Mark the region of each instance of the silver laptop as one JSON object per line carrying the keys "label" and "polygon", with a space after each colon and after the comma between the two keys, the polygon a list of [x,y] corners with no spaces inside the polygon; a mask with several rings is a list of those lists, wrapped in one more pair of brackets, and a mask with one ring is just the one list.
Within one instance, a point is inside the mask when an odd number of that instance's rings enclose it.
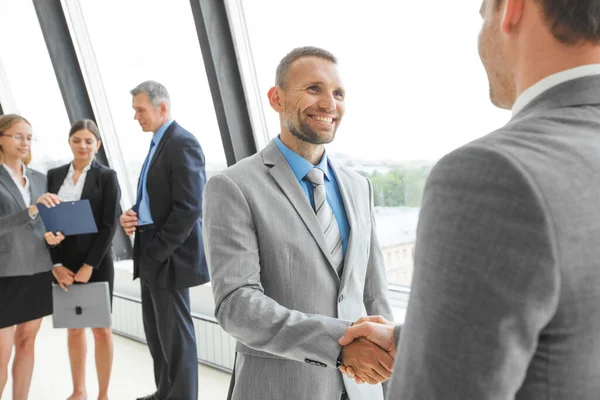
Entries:
{"label": "silver laptop", "polygon": [[53,324],[54,328],[102,328],[111,326],[111,308],[108,282],[96,282],[98,283],[77,284],[71,285],[66,292],[58,285],[53,284]]}

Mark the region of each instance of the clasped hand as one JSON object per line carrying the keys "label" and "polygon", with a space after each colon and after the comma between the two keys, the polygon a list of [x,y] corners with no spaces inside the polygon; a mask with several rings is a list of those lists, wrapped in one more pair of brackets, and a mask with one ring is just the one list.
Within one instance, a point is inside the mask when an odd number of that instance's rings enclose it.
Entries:
{"label": "clasped hand", "polygon": [[58,265],[53,268],[52,272],[58,283],[63,290],[67,291],[69,286],[76,282],[83,283],[87,283],[91,277],[93,271],[93,267],[89,265],[85,264],[75,273],[70,270],[62,265]]}
{"label": "clasped hand", "polygon": [[340,367],[340,371],[360,384],[364,383],[375,384],[390,379],[396,352],[396,345],[394,335],[394,325],[381,316],[361,317],[348,329],[339,341],[342,346],[342,361],[344,365]]}

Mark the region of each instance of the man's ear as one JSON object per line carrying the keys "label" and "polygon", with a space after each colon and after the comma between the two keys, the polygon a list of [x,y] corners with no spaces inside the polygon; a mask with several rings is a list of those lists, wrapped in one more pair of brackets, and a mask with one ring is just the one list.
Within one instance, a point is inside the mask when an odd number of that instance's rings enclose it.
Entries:
{"label": "man's ear", "polygon": [[168,114],[168,111],[166,103],[160,103],[160,106],[161,114]]}
{"label": "man's ear", "polygon": [[503,33],[511,33],[513,29],[517,27],[521,21],[523,15],[524,5],[525,0],[504,0],[502,13],[503,12],[501,23],[501,29]]}
{"label": "man's ear", "polygon": [[271,107],[278,113],[282,111],[283,100],[282,97],[282,89],[277,86],[273,86],[268,92],[268,96]]}

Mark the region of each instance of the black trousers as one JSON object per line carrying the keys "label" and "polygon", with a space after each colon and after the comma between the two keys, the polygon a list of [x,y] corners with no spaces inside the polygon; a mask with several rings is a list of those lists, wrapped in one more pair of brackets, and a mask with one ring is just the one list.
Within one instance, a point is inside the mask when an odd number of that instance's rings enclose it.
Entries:
{"label": "black trousers", "polygon": [[[198,400],[198,365],[195,333],[190,308],[189,289],[167,289],[154,286],[144,278],[144,273],[140,273],[143,321],[145,333],[149,349],[153,359],[155,380],[159,400]],[[141,251],[156,232],[140,232],[139,243]],[[140,264],[140,270],[145,267]]]}

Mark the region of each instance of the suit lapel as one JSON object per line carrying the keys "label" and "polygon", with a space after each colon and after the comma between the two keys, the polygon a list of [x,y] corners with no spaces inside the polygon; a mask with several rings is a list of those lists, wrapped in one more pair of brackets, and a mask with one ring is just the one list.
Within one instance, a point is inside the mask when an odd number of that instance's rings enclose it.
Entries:
{"label": "suit lapel", "polygon": [[329,265],[337,276],[337,271],[331,258],[331,253],[327,247],[324,235],[314,211],[312,208],[285,158],[278,149],[273,141],[261,152],[265,165],[272,166],[269,171],[280,188],[293,206],[326,257]]}
{"label": "suit lapel", "polygon": [[44,175],[39,175],[34,176],[32,170],[28,168],[26,174],[29,180],[30,185],[30,189],[31,203],[35,204],[36,200],[46,191],[46,183],[44,178],[38,179]]}
{"label": "suit lapel", "polygon": [[154,154],[149,166],[148,167],[148,174],[149,174],[155,162],[164,148],[166,143],[168,139],[172,134],[178,125],[177,125],[176,121],[173,121],[169,126],[165,132],[159,143],[157,144],[157,148]]}
{"label": "suit lapel", "polygon": [[56,170],[54,178],[52,181],[52,186],[47,189],[52,193],[57,194],[65,180],[68,174],[69,168],[70,168],[70,164],[61,167]]}
{"label": "suit lapel", "polygon": [[2,166],[0,166],[0,182],[9,192],[17,203],[22,209],[27,208],[23,200],[23,198],[18,188],[10,175],[6,169]]}
{"label": "suit lapel", "polygon": [[81,199],[90,199],[90,194],[96,182],[99,175],[99,171],[98,164],[94,161],[92,161],[91,167],[87,173],[82,192]]}
{"label": "suit lapel", "polygon": [[360,248],[355,245],[357,226],[358,221],[357,220],[356,208],[351,192],[352,183],[345,172],[342,170],[338,170],[330,158],[330,162],[335,175],[342,198],[350,227],[350,231],[344,263],[343,273],[341,278],[340,291],[343,289],[346,284],[352,268],[354,264],[353,260],[356,256]]}

